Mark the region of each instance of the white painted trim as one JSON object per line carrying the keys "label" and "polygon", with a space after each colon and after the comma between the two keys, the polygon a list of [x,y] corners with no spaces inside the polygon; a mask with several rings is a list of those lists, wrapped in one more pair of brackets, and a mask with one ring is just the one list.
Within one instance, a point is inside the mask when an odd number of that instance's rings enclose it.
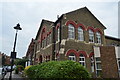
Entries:
{"label": "white painted trim", "polygon": [[66,39],[62,39],[61,41],[61,45],[65,45],[65,44],[67,40]]}
{"label": "white painted trim", "polygon": [[100,48],[96,46],[94,46],[94,55],[95,59],[96,57],[100,57]]}
{"label": "white painted trim", "polygon": [[64,54],[65,49],[63,48],[62,47],[59,51],[59,54]]}
{"label": "white painted trim", "polygon": [[41,51],[39,50],[35,53],[39,53]]}

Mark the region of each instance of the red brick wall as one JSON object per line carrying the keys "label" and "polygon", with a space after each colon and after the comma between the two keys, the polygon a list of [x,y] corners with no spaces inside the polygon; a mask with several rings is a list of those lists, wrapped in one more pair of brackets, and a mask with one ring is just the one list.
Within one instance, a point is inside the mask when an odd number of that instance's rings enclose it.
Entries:
{"label": "red brick wall", "polygon": [[116,57],[115,52],[115,47],[111,46],[101,46],[100,49],[101,55],[101,59],[102,73],[102,77],[105,78],[118,78],[118,70]]}

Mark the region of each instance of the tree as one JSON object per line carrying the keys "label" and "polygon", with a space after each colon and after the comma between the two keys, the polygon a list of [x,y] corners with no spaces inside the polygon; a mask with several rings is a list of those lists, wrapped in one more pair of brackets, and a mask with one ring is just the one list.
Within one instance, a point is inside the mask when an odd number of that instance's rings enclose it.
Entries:
{"label": "tree", "polygon": [[14,62],[15,65],[22,65],[24,68],[25,66],[26,61],[28,61],[28,59],[16,59]]}

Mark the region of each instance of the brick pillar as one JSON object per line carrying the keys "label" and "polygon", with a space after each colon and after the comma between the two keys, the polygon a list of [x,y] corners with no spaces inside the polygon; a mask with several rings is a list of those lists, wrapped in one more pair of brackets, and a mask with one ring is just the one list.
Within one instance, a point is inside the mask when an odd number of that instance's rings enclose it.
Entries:
{"label": "brick pillar", "polygon": [[100,49],[101,59],[102,73],[102,77],[105,78],[118,78],[118,69],[116,57],[115,52],[115,47],[113,46],[101,46]]}

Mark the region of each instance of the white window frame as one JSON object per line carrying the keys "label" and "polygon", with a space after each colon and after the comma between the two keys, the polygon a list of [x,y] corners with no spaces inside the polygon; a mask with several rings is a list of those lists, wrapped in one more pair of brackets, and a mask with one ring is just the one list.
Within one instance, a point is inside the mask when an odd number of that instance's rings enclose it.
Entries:
{"label": "white window frame", "polygon": [[42,48],[44,48],[44,40],[42,40]]}
{"label": "white window frame", "polygon": [[118,68],[119,78],[120,76],[120,58],[117,58]]}
{"label": "white window frame", "polygon": [[90,28],[89,30],[89,41],[90,43],[94,43],[94,33]]}
{"label": "white window frame", "polygon": [[78,40],[83,41],[84,41],[84,33],[82,28],[80,27],[82,26],[78,27]]}
{"label": "white window frame", "polygon": [[96,32],[96,38],[97,42],[95,43],[101,44],[101,34],[98,32]]}
{"label": "white window frame", "polygon": [[47,38],[47,45],[51,44],[50,43],[50,35],[48,35]]}
{"label": "white window frame", "polygon": [[85,67],[86,66],[85,61],[85,56],[82,54],[80,54],[79,59],[79,63]]}
{"label": "white window frame", "polygon": [[98,60],[96,59],[101,57],[96,57],[95,60],[96,65],[95,63],[96,71],[96,75],[99,76],[101,75],[97,73],[99,72],[97,71],[102,71],[102,66],[101,69],[98,69],[97,64],[101,64],[101,60],[97,61]]}
{"label": "white window frame", "polygon": [[58,41],[59,43],[60,38],[59,40],[60,36],[60,28],[58,26],[56,37],[56,41]]}
{"label": "white window frame", "polygon": [[75,30],[73,25],[71,24],[69,24],[68,27],[68,38],[70,39],[74,39],[75,37]]}
{"label": "white window frame", "polygon": [[38,43],[38,51],[40,48],[40,43]]}
{"label": "white window frame", "polygon": [[57,31],[58,31],[57,34],[58,32],[58,37],[57,41],[60,41],[60,26]]}
{"label": "white window frame", "polygon": [[70,55],[68,57],[69,60],[76,61],[76,57],[74,53],[70,53]]}
{"label": "white window frame", "polygon": [[42,40],[42,48],[44,48],[44,40]]}
{"label": "white window frame", "polygon": [[53,43],[52,42],[52,36],[50,32],[49,37],[49,44]]}
{"label": "white window frame", "polygon": [[46,47],[46,37],[44,40],[44,47]]}
{"label": "white window frame", "polygon": [[48,35],[46,38],[46,46],[48,46],[48,40],[49,42],[48,37]]}
{"label": "white window frame", "polygon": [[39,49],[39,44],[37,44],[37,52]]}
{"label": "white window frame", "polygon": [[94,72],[94,55],[90,57],[91,61],[91,71]]}

